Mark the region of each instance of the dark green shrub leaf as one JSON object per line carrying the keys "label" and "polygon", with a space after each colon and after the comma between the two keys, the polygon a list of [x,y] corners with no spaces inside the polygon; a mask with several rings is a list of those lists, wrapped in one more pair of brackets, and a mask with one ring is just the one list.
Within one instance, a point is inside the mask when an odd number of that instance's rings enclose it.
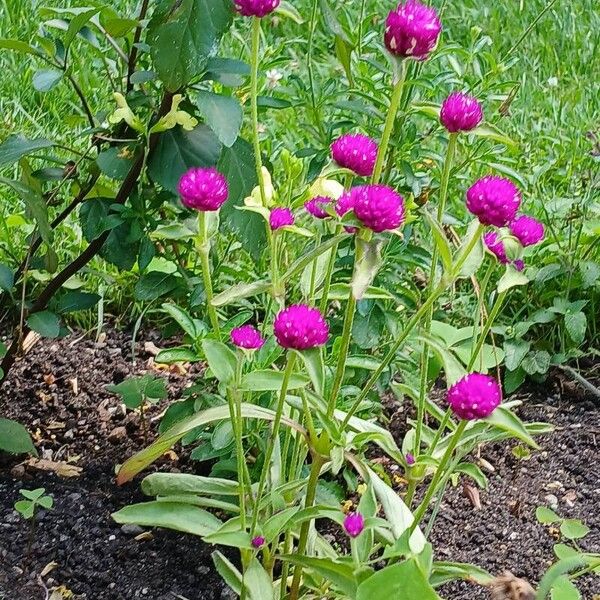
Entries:
{"label": "dark green shrub leaf", "polygon": [[152,271],[143,275],[137,283],[135,287],[135,296],[137,300],[144,301],[152,301],[174,290],[178,285],[178,278],[172,274],[156,271]]}
{"label": "dark green shrub leaf", "polygon": [[59,336],[60,330],[60,321],[57,315],[49,311],[41,311],[30,315],[27,320],[27,323],[30,328],[44,337],[55,338]]}
{"label": "dark green shrub leaf", "polygon": [[197,105],[199,110],[206,122],[217,136],[224,146],[231,147],[237,139],[242,125],[243,115],[242,107],[237,99],[232,96],[226,96],[206,91],[197,91]]}
{"label": "dark green shrub leaf", "polygon": [[88,309],[93,307],[99,302],[100,298],[98,294],[75,291],[70,291],[61,297],[56,308],[59,313],[65,313]]}
{"label": "dark green shrub leaf", "polygon": [[29,434],[23,425],[15,421],[3,418],[0,418],[0,450],[14,454],[29,453],[37,456],[37,452]]}
{"label": "dark green shrub leaf", "polygon": [[54,146],[53,142],[45,138],[29,139],[19,135],[10,135],[0,146],[0,168],[12,164],[18,161],[22,157],[42,149],[48,148]]}
{"label": "dark green shrub leaf", "polygon": [[32,83],[35,90],[41,92],[47,92],[54,88],[59,83],[63,76],[63,72],[53,69],[42,69],[44,70],[39,70],[33,75]]}

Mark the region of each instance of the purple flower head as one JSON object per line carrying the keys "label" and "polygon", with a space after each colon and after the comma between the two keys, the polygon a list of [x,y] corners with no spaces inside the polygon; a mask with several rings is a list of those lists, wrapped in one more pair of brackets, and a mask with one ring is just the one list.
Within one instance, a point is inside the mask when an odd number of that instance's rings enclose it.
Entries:
{"label": "purple flower head", "polygon": [[229,192],[226,178],[214,168],[191,168],[179,178],[178,191],[184,205],[189,208],[200,211],[216,211],[226,202]]}
{"label": "purple flower head", "polygon": [[409,57],[424,61],[436,46],[442,27],[436,10],[415,0],[408,0],[403,4],[399,4],[396,10],[390,12],[386,20],[385,45],[391,54],[401,57]]}
{"label": "purple flower head", "polygon": [[488,375],[477,373],[472,373],[465,376],[451,387],[447,393],[447,400],[454,414],[461,419],[472,420],[486,418],[492,413],[501,402],[502,398],[502,391],[496,379]]}
{"label": "purple flower head", "polygon": [[468,189],[466,203],[469,211],[476,216],[483,225],[493,225],[497,227],[507,226],[515,217],[521,202],[521,196],[519,190],[510,180],[497,176],[488,175],[478,180]]}
{"label": "purple flower head", "polygon": [[252,546],[257,549],[261,547],[265,544],[266,539],[262,536],[255,536],[251,541]]}
{"label": "purple flower head", "polygon": [[514,220],[510,225],[510,230],[513,236],[517,238],[523,247],[534,245],[542,241],[545,233],[543,224],[535,219],[527,215],[521,215]]}
{"label": "purple flower head", "polygon": [[323,345],[327,342],[329,335],[329,328],[327,323],[319,310],[302,304],[296,304],[282,310],[277,315],[274,324],[274,331],[276,339],[280,346],[290,349],[305,350]]}
{"label": "purple flower head", "polygon": [[250,16],[263,17],[272,12],[279,6],[281,0],[235,0],[235,7],[240,14],[244,16]]}
{"label": "purple flower head", "polygon": [[281,207],[278,207],[271,210],[269,220],[271,229],[275,231],[283,227],[293,225],[295,221],[294,215],[290,209]]}
{"label": "purple flower head", "polygon": [[378,146],[376,142],[367,136],[360,134],[346,134],[337,139],[332,145],[331,149],[333,160],[340,166],[351,170],[360,176],[367,177],[372,175],[376,162],[378,150]]}
{"label": "purple flower head", "polygon": [[414,465],[416,462],[414,455],[411,453],[407,453],[405,457],[406,461],[406,462],[409,467]]}
{"label": "purple flower head", "polygon": [[232,330],[230,335],[232,343],[237,347],[250,350],[260,349],[264,345],[265,341],[258,330],[253,325],[245,325]]}
{"label": "purple flower head", "polygon": [[524,270],[525,266],[525,264],[523,260],[519,259],[517,261],[516,259],[513,263],[514,268],[519,272],[521,272]]}
{"label": "purple flower head", "polygon": [[491,253],[495,255],[498,260],[501,264],[508,264],[508,260],[505,247],[503,241],[499,238],[497,233],[493,231],[484,234],[483,239],[486,246]]}
{"label": "purple flower head", "polygon": [[357,513],[349,513],[345,518],[343,522],[343,526],[345,531],[351,538],[355,538],[359,536],[364,529],[365,524],[365,520],[361,513],[355,512]]}
{"label": "purple flower head", "polygon": [[366,185],[355,188],[354,193],[354,212],[357,218],[368,228],[375,232],[380,232],[397,229],[404,221],[405,214],[403,197],[389,187],[382,185]]}
{"label": "purple flower head", "polygon": [[454,92],[447,97],[441,105],[440,120],[442,124],[450,133],[465,132],[473,130],[480,124],[483,119],[483,112],[482,107],[475,97],[459,92]]}
{"label": "purple flower head", "polygon": [[308,213],[319,219],[324,219],[330,217],[329,213],[325,210],[325,206],[334,202],[333,198],[326,196],[317,196],[304,203],[304,206]]}

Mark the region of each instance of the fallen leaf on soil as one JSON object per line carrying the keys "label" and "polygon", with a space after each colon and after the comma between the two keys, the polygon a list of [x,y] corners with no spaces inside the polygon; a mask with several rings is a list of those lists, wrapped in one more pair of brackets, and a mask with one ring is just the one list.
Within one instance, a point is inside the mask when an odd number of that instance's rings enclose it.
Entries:
{"label": "fallen leaf on soil", "polygon": [[135,541],[149,541],[153,539],[153,535],[150,531],[146,531],[134,537]]}
{"label": "fallen leaf on soil", "polygon": [[68,380],[71,386],[73,394],[76,396],[78,395],[78,380],[76,377]]}
{"label": "fallen leaf on soil", "polygon": [[527,581],[516,577],[510,571],[506,571],[503,575],[496,577],[489,585],[491,592],[492,600],[535,600],[535,591]]}
{"label": "fallen leaf on soil", "polygon": [[144,351],[149,354],[153,356],[157,356],[160,351],[160,350],[153,342],[149,341],[144,343]]}
{"label": "fallen leaf on soil", "polygon": [[53,385],[51,384],[55,383],[56,379],[54,375],[50,373],[51,374],[44,374],[43,378],[45,383],[48,385]]}
{"label": "fallen leaf on soil", "polygon": [[65,423],[60,422],[56,421],[51,421],[47,426],[48,431],[49,430],[60,430],[65,428]]}
{"label": "fallen leaf on soil", "polygon": [[475,510],[480,510],[482,507],[481,503],[480,498],[479,490],[476,488],[463,481],[462,486],[462,491],[463,495],[467,498]]}
{"label": "fallen leaf on soil", "polygon": [[83,469],[81,468],[63,461],[57,461],[57,462],[45,459],[38,459],[32,458],[27,463],[28,466],[39,470],[55,472],[58,476],[68,478],[79,477]]}
{"label": "fallen leaf on soil", "polygon": [[53,570],[57,567],[59,566],[57,562],[53,561],[49,563],[42,569],[42,570],[40,574],[41,578],[46,576]]}
{"label": "fallen leaf on soil", "polygon": [[574,506],[574,502],[577,498],[577,494],[575,490],[570,490],[566,492],[566,493],[562,498],[562,499],[569,507],[573,507]]}
{"label": "fallen leaf on soil", "polygon": [[175,374],[180,375],[185,375],[188,369],[187,366],[190,363],[184,363],[180,362],[169,364],[156,363],[152,357],[147,360],[147,367],[157,372],[166,372]]}
{"label": "fallen leaf on soil", "polygon": [[59,587],[54,589],[48,600],[68,600],[74,597],[74,593],[64,586]]}
{"label": "fallen leaf on soil", "polygon": [[496,470],[494,466],[486,460],[482,458],[479,458],[478,462],[482,469],[483,469],[491,473],[495,473]]}
{"label": "fallen leaf on soil", "polygon": [[41,339],[41,335],[33,331],[30,331],[25,338],[23,342],[23,353],[26,354],[30,351],[34,344]]}

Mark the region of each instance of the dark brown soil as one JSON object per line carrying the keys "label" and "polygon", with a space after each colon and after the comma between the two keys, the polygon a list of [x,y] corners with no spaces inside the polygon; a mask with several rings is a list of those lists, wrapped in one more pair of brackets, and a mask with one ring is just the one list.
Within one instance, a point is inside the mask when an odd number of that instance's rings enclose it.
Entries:
{"label": "dark brown soil", "polygon": [[[47,589],[63,585],[75,594],[74,600],[130,600],[141,598],[156,600],[215,600],[232,597],[213,568],[210,548],[194,537],[156,529],[139,537],[141,531],[115,524],[109,513],[141,498],[136,481],[121,488],[114,486],[114,466],[144,444],[137,416],[123,411],[117,397],[105,391],[105,386],[152,367],[142,341],[137,346],[137,365],[131,363],[131,337],[111,331],[103,344],[74,336],[58,341],[41,341],[14,369],[1,391],[0,412],[29,426],[41,457],[82,467],[79,477],[67,478],[33,468],[19,459],[0,458],[0,600],[44,600]],[[598,406],[555,388],[526,393],[520,413],[525,420],[548,421],[557,426],[556,431],[541,440],[542,449],[523,461],[513,455],[514,442],[485,447],[480,455],[494,467],[488,491],[480,491],[482,510],[475,510],[459,488],[448,491],[431,537],[439,560],[473,562],[497,574],[507,569],[535,583],[553,558],[552,547],[556,541],[550,529],[535,522],[535,507],[557,501],[559,515],[584,519],[592,531],[581,543],[582,548],[600,552],[600,472],[599,467],[600,413]],[[12,510],[21,488],[32,489],[43,486],[54,499],[55,509],[39,513],[35,538],[28,555],[29,526]],[[198,376],[199,371],[185,373],[167,372],[169,399],[149,412],[153,419]],[[488,592],[473,585],[446,586],[441,595],[449,600],[486,599]],[[186,457],[174,454],[162,462],[161,469],[195,470]],[[598,579],[589,579],[582,584],[583,599],[590,600],[600,589]],[[407,416],[400,413],[391,421],[394,432]],[[57,563],[46,575],[39,575],[49,563]]]}

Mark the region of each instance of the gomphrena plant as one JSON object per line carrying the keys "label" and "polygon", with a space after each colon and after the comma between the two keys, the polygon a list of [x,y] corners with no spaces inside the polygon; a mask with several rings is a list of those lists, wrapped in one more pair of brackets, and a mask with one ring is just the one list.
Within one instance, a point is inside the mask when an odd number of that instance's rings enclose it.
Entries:
{"label": "gomphrena plant", "polygon": [[[186,332],[183,345],[160,352],[157,362],[201,361],[208,366],[201,383],[211,405],[189,401],[166,413],[158,439],[119,467],[118,483],[126,483],[180,441],[205,447],[210,436],[219,453],[202,456],[219,460],[220,476],[156,472],[144,478],[141,489],[156,500],[125,507],[112,516],[119,522],[172,528],[239,551],[233,560],[217,549],[213,555],[216,567],[236,595],[254,600],[346,598],[364,600],[383,595],[423,600],[439,598],[436,588],[456,578],[487,585],[493,578],[475,565],[436,561],[428,538],[447,485],[455,473],[467,473],[481,481],[486,477],[468,457],[479,444],[514,437],[535,447],[533,436],[549,430],[543,423],[525,424],[513,413],[514,403],[503,401],[497,369],[502,359],[486,341],[509,291],[527,284],[526,255],[544,236],[544,226],[522,212],[522,190],[487,164],[470,183],[470,149],[475,143],[506,142],[506,137],[484,118],[484,102],[475,89],[447,90],[442,105],[415,102],[417,76],[426,77],[429,61],[442,45],[442,18],[434,8],[413,0],[400,3],[374,31],[366,32],[361,18],[357,52],[365,51],[367,34],[375,34],[390,65],[381,121],[368,132],[350,122],[342,132],[326,131],[318,116],[328,108],[315,101],[312,56],[319,6],[335,20],[327,2],[312,1],[307,64],[311,100],[307,112],[330,158],[305,165],[302,156],[265,138],[259,122],[263,19],[282,14],[303,21],[291,3],[268,0],[183,0],[179,2],[143,2],[120,86],[112,95],[116,106],[101,119],[83,102],[95,164],[74,192],[88,246],[25,305],[2,367],[8,370],[21,350],[22,338],[30,329],[60,327],[54,297],[68,280],[98,254],[139,276],[137,300],[150,302],[170,296],[161,309]],[[400,182],[397,137],[407,122],[437,131],[442,149],[439,174],[434,173],[427,198]],[[383,275],[398,245],[411,240],[426,256],[421,295],[412,303],[400,300],[393,285]],[[461,353],[445,340],[435,311],[457,286],[476,299],[477,315],[460,333]],[[375,420],[379,392],[390,384],[415,406],[401,442]],[[356,356],[353,342],[365,303],[374,299],[393,305],[369,356]],[[215,55],[234,18],[249,55],[249,64]],[[26,49],[30,54],[61,69],[77,91],[66,52],[58,52],[43,41]],[[41,244],[52,262],[52,230],[42,216],[18,282]],[[354,504],[346,514],[324,489],[337,478],[357,492]],[[385,455],[399,467],[407,486],[400,496],[372,453]],[[355,85],[348,42],[337,32],[336,51],[351,87]],[[74,15],[67,32],[66,47],[101,9]],[[437,402],[430,392],[437,374],[444,374],[445,399]],[[323,521],[333,521],[340,537],[334,545],[322,533]],[[250,143],[241,138],[243,115],[241,101],[248,107]],[[230,264],[243,250],[250,277]],[[170,257],[172,271],[151,270],[151,264]],[[31,200],[26,182],[7,182]],[[118,182],[97,190],[101,174]],[[149,9],[153,9],[144,40],[142,34]],[[14,154],[24,158],[29,153],[22,144]]]}

